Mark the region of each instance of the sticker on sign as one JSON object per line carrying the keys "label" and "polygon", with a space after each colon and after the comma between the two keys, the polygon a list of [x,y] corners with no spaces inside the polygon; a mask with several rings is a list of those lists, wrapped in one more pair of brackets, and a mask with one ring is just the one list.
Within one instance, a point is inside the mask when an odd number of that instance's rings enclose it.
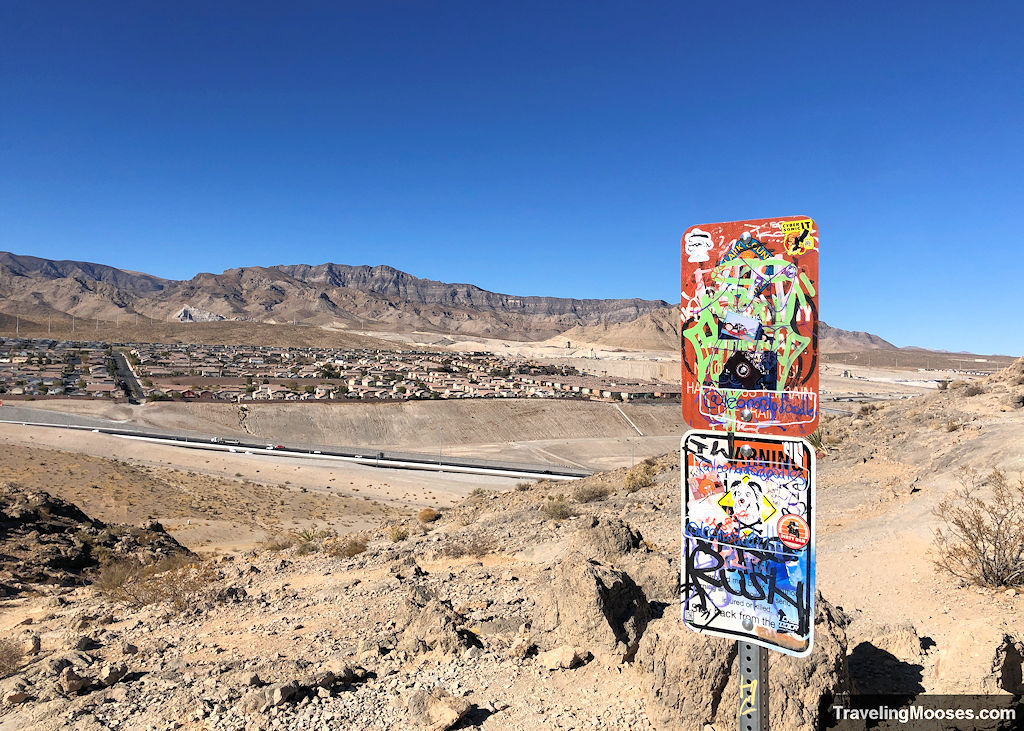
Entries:
{"label": "sticker on sign", "polygon": [[728,434],[690,430],[682,439],[681,450],[683,519],[682,610],[684,623],[694,631],[751,643],[799,657],[809,654],[813,643],[814,553],[814,498],[815,456],[804,439],[738,434],[730,441]]}
{"label": "sticker on sign", "polygon": [[693,226],[682,237],[681,295],[683,416],[691,427],[771,434],[805,435],[814,431],[818,422],[817,297],[818,255],[818,231],[814,221],[804,215]]}

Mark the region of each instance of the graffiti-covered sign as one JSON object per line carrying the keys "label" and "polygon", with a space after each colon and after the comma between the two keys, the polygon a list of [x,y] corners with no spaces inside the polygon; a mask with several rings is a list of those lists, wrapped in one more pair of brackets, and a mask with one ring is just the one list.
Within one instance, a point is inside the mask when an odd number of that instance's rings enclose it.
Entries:
{"label": "graffiti-covered sign", "polygon": [[798,216],[701,225],[688,228],[682,239],[681,295],[683,415],[690,427],[800,436],[813,432],[818,422],[817,311],[818,229],[813,219]]}
{"label": "graffiti-covered sign", "polygon": [[683,437],[681,450],[683,491],[682,574],[684,623],[695,631],[756,644],[798,657],[810,653],[813,638],[814,556],[814,455],[804,439],[758,435],[736,434],[731,445],[727,433],[690,431]]}

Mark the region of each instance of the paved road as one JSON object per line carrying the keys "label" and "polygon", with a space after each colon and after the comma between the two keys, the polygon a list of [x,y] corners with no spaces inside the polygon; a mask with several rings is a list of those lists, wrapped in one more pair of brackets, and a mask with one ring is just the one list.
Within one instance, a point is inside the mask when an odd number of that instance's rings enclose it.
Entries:
{"label": "paved road", "polygon": [[119,386],[124,389],[129,398],[130,403],[139,403],[144,397],[142,389],[138,381],[129,366],[125,355],[123,352],[115,350],[113,356],[117,369],[117,374],[116,378]]}

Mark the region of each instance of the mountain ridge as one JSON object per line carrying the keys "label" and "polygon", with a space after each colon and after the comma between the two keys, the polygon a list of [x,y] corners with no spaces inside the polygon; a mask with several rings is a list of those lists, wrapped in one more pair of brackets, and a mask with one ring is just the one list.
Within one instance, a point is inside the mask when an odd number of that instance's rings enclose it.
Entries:
{"label": "mountain ridge", "polygon": [[[678,307],[665,301],[636,298],[598,299],[522,296],[493,292],[468,283],[450,283],[421,278],[388,265],[298,264],[228,268],[221,273],[201,272],[186,280],[172,280],[97,263],[39,258],[0,251],[0,314],[40,318],[59,316],[112,320],[136,314],[164,322],[228,320],[273,324],[298,322],[340,329],[418,330],[529,341],[556,338],[614,347],[665,350],[677,350],[680,338]],[[819,332],[822,352],[897,348],[874,334],[832,328],[822,321]]]}
{"label": "mountain ridge", "polygon": [[6,312],[41,317],[59,314],[108,320],[135,314],[162,321],[184,321],[183,312],[202,311],[225,319],[273,323],[294,322],[351,329],[371,325],[387,329],[418,329],[525,340],[542,340],[578,325],[631,321],[646,313],[671,306],[663,300],[625,299],[586,299],[511,295],[492,292],[470,284],[452,284],[418,277],[386,265],[303,264],[229,268],[220,274],[201,272],[187,280],[168,280],[88,262],[55,261],[3,252],[0,256],[0,295]]}

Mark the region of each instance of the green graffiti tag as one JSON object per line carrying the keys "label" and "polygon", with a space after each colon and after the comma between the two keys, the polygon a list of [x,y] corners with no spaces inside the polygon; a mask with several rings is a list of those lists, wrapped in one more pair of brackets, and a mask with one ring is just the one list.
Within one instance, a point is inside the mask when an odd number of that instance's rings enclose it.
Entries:
{"label": "green graffiti tag", "polygon": [[[800,357],[811,345],[811,338],[799,334],[795,328],[796,316],[816,293],[808,276],[789,261],[779,258],[752,259],[738,258],[718,264],[710,274],[714,287],[706,288],[701,296],[697,312],[692,314],[689,326],[684,329],[683,336],[694,350],[698,382],[708,384],[709,375],[715,380],[721,373],[726,359],[735,351],[775,350],[779,358],[778,390],[784,390]],[[736,340],[719,340],[719,324],[730,311],[757,318],[763,326],[765,338],[751,342]]]}

